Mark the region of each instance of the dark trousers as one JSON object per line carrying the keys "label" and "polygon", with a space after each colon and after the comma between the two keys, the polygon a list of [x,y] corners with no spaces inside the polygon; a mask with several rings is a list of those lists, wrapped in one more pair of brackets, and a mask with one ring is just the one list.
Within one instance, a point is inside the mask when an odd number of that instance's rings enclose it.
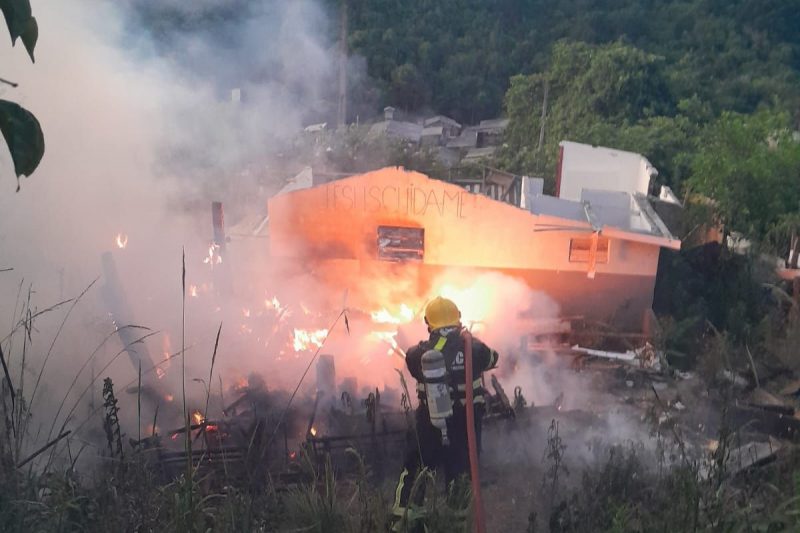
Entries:
{"label": "dark trousers", "polygon": [[[413,486],[421,466],[434,470],[443,469],[447,485],[465,475],[469,475],[469,464],[466,415],[466,409],[461,406],[454,407],[454,413],[447,421],[449,445],[443,445],[440,431],[431,424],[427,407],[422,405],[415,410],[416,429],[409,432],[404,463],[404,468],[396,489],[393,513],[398,516],[402,515],[408,506]],[[475,405],[475,420],[476,440],[480,444],[483,409],[483,405]],[[420,506],[424,503],[424,484],[416,490],[413,504]]]}

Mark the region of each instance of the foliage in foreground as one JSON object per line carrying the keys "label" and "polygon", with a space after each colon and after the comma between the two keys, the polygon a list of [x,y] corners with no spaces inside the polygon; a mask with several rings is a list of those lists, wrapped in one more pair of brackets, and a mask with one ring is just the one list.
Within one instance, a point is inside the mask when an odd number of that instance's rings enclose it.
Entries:
{"label": "foliage in foreground", "polygon": [[[764,532],[796,531],[800,524],[800,477],[795,472],[800,456],[796,450],[786,457],[780,457],[775,465],[756,471],[739,473],[733,472],[730,449],[722,445],[702,461],[687,461],[662,472],[654,471],[642,457],[642,450],[631,445],[611,447],[605,461],[586,470],[582,475],[580,485],[552,508],[548,526],[549,532],[568,533],[590,531],[622,533],[640,533],[652,531],[686,532],[707,531]],[[729,438],[728,447],[734,442]],[[535,530],[533,523],[529,530]]]}

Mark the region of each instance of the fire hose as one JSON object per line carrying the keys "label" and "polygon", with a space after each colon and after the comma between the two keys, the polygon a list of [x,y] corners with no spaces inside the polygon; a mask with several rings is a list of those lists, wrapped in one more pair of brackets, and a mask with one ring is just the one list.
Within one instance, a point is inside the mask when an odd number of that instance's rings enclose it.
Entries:
{"label": "fire hose", "polygon": [[479,468],[475,427],[475,415],[473,381],[473,370],[472,337],[470,332],[464,328],[462,335],[465,347],[465,370],[466,408],[467,437],[474,512],[473,529],[474,533],[482,533],[486,531],[480,485]]}

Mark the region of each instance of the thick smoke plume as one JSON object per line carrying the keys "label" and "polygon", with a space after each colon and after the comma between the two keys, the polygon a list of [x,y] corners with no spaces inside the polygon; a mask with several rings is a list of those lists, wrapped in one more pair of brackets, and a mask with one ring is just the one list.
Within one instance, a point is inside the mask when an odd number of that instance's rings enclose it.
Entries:
{"label": "thick smoke plume", "polygon": [[[47,152],[35,175],[22,181],[18,195],[9,153],[0,148],[0,269],[14,269],[0,274],[0,324],[10,331],[30,287],[32,307],[40,309],[77,295],[102,274],[101,255],[112,252],[136,322],[160,332],[147,342],[154,360],[180,349],[181,257],[185,248],[187,268],[187,364],[192,378],[207,374],[216,326],[242,311],[235,296],[211,301],[212,265],[204,264],[211,238],[210,200],[248,199],[247,206],[230,205],[232,211],[264,213],[267,196],[281,185],[276,173],[271,173],[280,148],[310,119],[324,111],[328,80],[336,71],[335,43],[328,41],[327,14],[315,2],[143,2],[33,1],[41,33],[33,65],[21,47],[2,46],[3,76],[20,84],[18,88],[2,87],[0,96],[19,102],[39,118],[46,136]],[[102,278],[76,306],[50,357],[41,382],[48,392],[35,398],[34,411],[45,419],[60,401],[71,376],[113,327],[99,292]],[[40,317],[28,348],[26,367],[39,369],[66,311],[65,307]],[[137,373],[124,355],[106,370],[120,384],[128,383]],[[170,13],[191,28],[193,24],[204,29],[169,32],[153,22]],[[224,351],[240,324],[224,324],[220,361],[247,356]],[[265,259],[264,240],[250,243],[249,276],[258,270],[253,264]],[[111,341],[98,354],[95,368],[101,369],[120,348]],[[19,372],[21,344],[4,345],[15,373]],[[234,16],[212,24],[203,18],[228,9]],[[246,300],[264,302],[265,295],[247,295]],[[258,284],[258,279],[240,283],[241,290]],[[80,381],[89,379],[88,367]]]}
{"label": "thick smoke plume", "polygon": [[[18,101],[40,118],[48,147],[41,166],[17,194],[9,153],[0,148],[0,269],[14,269],[0,274],[0,340],[13,328],[30,295],[31,308],[39,310],[79,294],[97,278],[101,279],[77,302],[61,335],[57,333],[69,305],[38,318],[26,349],[26,371],[21,371],[22,334],[1,341],[17,384],[34,382],[54,342],[32,409],[44,434],[79,368],[115,328],[101,295],[103,253],[112,253],[135,322],[157,333],[146,341],[151,356],[158,362],[181,348],[182,253],[186,258],[186,355],[188,392],[197,406],[203,403],[216,330],[223,325],[215,372],[230,386],[256,372],[263,375],[268,388],[292,389],[324,338],[322,353],[335,354],[338,378],[355,378],[359,387],[399,388],[396,370],[405,368],[401,351],[427,336],[421,317],[425,300],[404,299],[402,283],[377,288],[374,309],[348,309],[348,329],[341,319],[326,333],[349,301],[342,287],[322,285],[309,276],[291,280],[271,276],[266,239],[251,236],[230,242],[221,264],[211,249],[211,200],[223,200],[228,221],[265,214],[267,197],[280,188],[282,176],[297,170],[281,154],[304,124],[333,117],[332,97],[337,65],[334,17],[315,2],[207,0],[189,2],[130,0],[121,2],[44,0],[32,3],[41,31],[34,65],[21,48],[1,47],[3,76],[19,83],[19,89],[0,88],[0,97]],[[589,403],[581,384],[564,372],[548,371],[521,358],[520,338],[534,322],[558,317],[558,308],[549,298],[504,275],[448,272],[435,282],[427,298],[440,293],[455,300],[475,334],[501,353],[500,375],[509,392],[519,385],[536,404],[547,404],[563,391],[570,408]],[[99,382],[108,374],[118,385],[125,424],[135,423],[135,399],[121,390],[136,379],[136,370],[120,349],[119,339],[111,337],[80,376],[57,423],[76,401],[75,424],[90,416],[84,406],[92,395],[79,396],[95,371]],[[158,382],[177,401],[181,367],[174,358]],[[166,16],[181,22],[179,31],[158,23]],[[315,386],[312,372],[300,395],[312,395]],[[383,307],[391,317],[374,319]]]}

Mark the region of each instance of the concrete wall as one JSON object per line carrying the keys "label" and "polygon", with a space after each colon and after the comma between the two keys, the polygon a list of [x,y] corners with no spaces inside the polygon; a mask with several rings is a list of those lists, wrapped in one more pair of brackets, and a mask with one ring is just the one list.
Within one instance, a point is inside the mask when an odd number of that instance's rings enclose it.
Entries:
{"label": "concrete wall", "polygon": [[559,197],[571,200],[580,200],[583,189],[648,193],[652,174],[657,172],[641,154],[565,141],[560,144],[563,149],[560,177]]}

